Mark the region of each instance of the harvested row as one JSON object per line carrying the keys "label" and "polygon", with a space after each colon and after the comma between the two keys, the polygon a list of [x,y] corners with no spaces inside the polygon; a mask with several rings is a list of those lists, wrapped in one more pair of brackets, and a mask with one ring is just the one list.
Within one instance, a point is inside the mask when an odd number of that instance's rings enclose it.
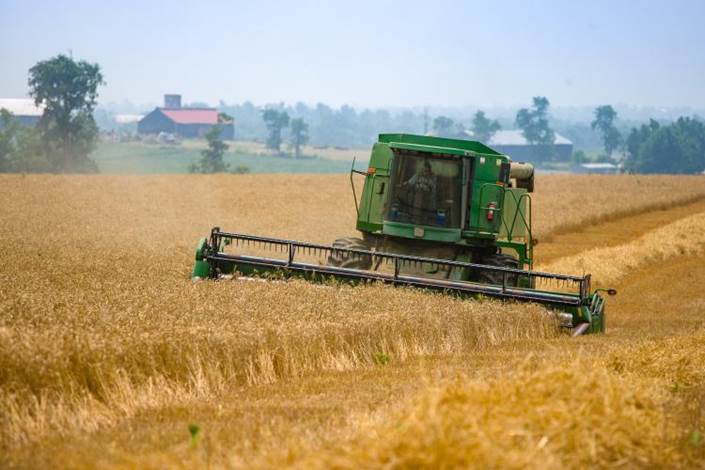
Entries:
{"label": "harvested row", "polygon": [[534,210],[534,234],[542,241],[549,241],[552,235],[578,230],[588,225],[654,210],[666,210],[705,198],[705,176],[647,175],[538,175],[536,182],[536,192],[532,195]]}
{"label": "harvested row", "polygon": [[618,282],[621,278],[647,264],[662,261],[672,257],[701,253],[705,248],[705,213],[698,213],[651,231],[628,243],[616,246],[603,248],[597,247],[575,255],[559,259],[537,269],[552,272],[560,272],[576,274],[591,273],[597,285],[605,286]]}

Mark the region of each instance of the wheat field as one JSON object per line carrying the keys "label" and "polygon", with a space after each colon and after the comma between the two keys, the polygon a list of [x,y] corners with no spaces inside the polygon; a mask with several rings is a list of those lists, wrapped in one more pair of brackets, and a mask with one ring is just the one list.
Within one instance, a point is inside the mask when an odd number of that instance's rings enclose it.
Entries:
{"label": "wheat field", "polygon": [[[340,236],[354,235],[354,207],[347,177],[314,175],[127,176],[0,176],[0,409],[0,464],[23,467],[51,464],[74,467],[280,466],[315,467],[502,466],[517,467],[702,465],[701,438],[705,397],[702,308],[705,298],[699,292],[705,211],[669,220],[668,213],[705,199],[705,181],[702,177],[540,175],[534,199],[534,234],[548,247],[578,227],[659,211],[665,214],[659,227],[609,247],[603,246],[551,260],[548,267],[570,272],[593,271],[599,283],[615,283],[627,293],[609,308],[608,334],[572,342],[559,332],[551,315],[540,306],[483,300],[463,301],[418,291],[377,286],[313,285],[302,282],[189,282],[195,242],[215,225],[234,231],[329,243]],[[636,292],[664,281],[640,271],[655,264],[663,264],[662,276],[688,272],[689,284],[656,293],[644,305],[670,305],[658,317],[632,303]],[[198,434],[188,437],[188,423],[198,423]]]}

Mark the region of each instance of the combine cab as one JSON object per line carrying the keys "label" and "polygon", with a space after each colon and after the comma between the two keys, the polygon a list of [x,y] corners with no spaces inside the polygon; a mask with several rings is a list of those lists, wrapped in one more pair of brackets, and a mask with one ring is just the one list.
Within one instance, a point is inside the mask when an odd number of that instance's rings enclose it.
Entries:
{"label": "combine cab", "polygon": [[[589,275],[579,277],[533,271],[533,241],[531,229],[531,194],[534,184],[534,171],[530,164],[518,163],[478,142],[403,134],[382,134],[373,147],[367,171],[351,170],[351,182],[357,215],[356,229],[362,234],[359,238],[340,238],[330,246],[226,232],[216,228],[198,243],[193,278],[214,278],[233,275],[296,275],[315,281],[333,277],[349,281],[372,281],[423,288],[470,296],[483,295],[504,299],[537,302],[556,310],[562,325],[577,335],[604,331],[604,301],[599,292],[591,290]],[[352,179],[356,173],[365,177],[359,202]]]}

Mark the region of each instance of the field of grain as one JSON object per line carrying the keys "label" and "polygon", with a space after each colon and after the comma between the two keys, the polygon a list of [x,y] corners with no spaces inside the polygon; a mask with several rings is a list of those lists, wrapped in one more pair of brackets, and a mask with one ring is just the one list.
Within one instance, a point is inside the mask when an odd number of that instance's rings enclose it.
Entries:
{"label": "field of grain", "polygon": [[[698,286],[705,280],[704,256],[705,211],[687,213],[705,197],[705,181],[702,177],[586,176],[539,176],[534,201],[535,234],[548,249],[582,225],[621,220],[637,227],[640,214],[664,213],[657,227],[612,246],[596,246],[593,251],[552,253],[551,269],[592,270],[600,283],[615,283],[621,294],[609,303],[608,334],[574,341],[563,336],[542,307],[490,301],[462,301],[406,289],[234,281],[190,283],[194,243],[214,225],[236,231],[329,243],[342,235],[354,235],[354,204],[345,175],[107,176],[0,176],[0,398],[0,464],[23,467],[53,464],[83,467],[146,466],[242,466],[355,467],[465,465],[526,467],[703,465],[705,432],[704,321],[700,318],[705,299]],[[689,281],[671,286],[667,280],[681,275]],[[677,208],[684,208],[680,217],[670,220]]]}

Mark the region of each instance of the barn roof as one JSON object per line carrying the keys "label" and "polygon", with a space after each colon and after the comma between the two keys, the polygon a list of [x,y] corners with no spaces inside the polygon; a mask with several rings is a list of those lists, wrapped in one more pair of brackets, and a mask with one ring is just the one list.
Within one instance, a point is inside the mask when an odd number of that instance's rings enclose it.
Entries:
{"label": "barn roof", "polygon": [[162,113],[177,124],[205,124],[214,125],[218,123],[218,111],[213,108],[159,108]]}
{"label": "barn roof", "polygon": [[0,109],[5,109],[16,116],[32,116],[41,117],[43,113],[43,107],[39,106],[36,106],[33,99],[19,98],[10,98],[8,99],[0,99]]}

